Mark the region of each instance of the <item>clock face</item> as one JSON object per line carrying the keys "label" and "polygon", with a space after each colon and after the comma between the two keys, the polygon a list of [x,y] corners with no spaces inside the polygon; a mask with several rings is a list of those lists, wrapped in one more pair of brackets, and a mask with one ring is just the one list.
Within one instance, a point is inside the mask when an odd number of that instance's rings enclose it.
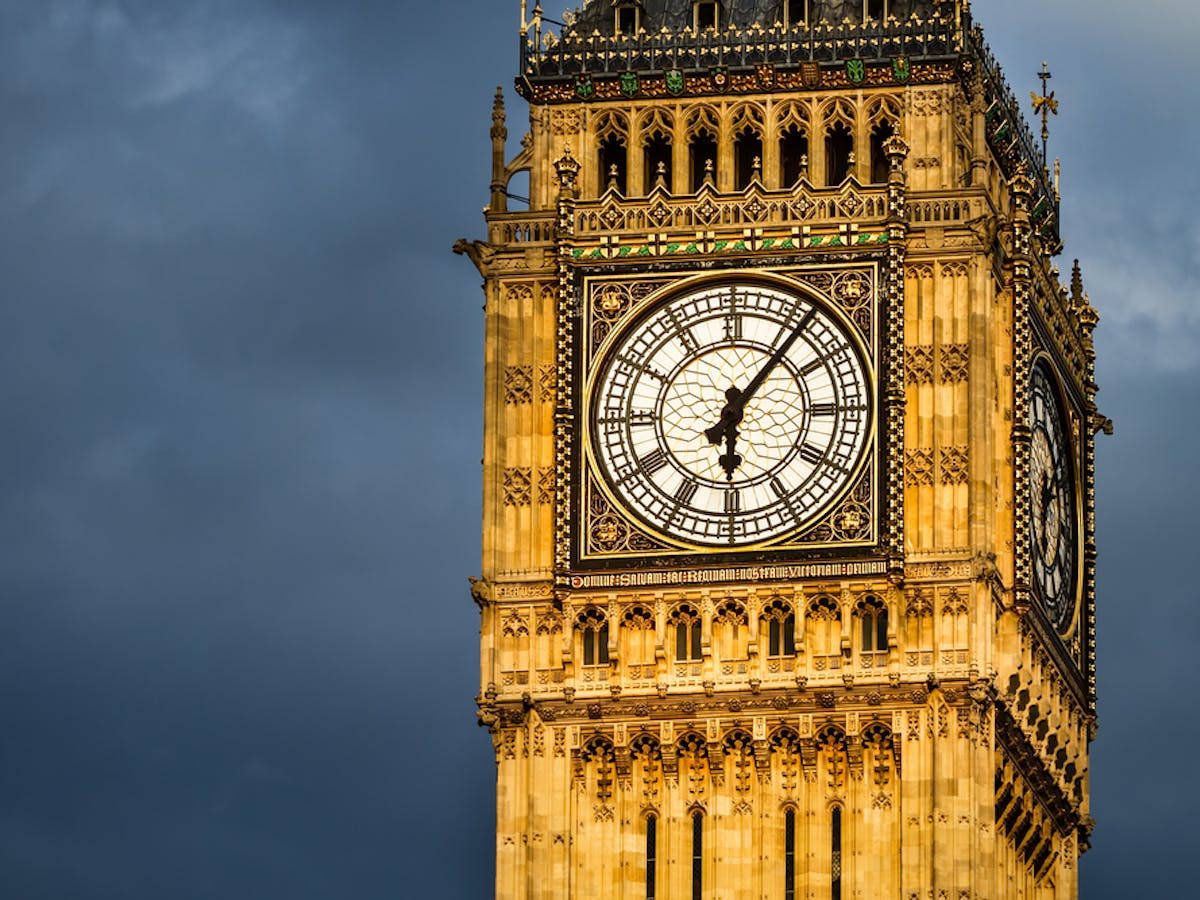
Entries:
{"label": "clock face", "polygon": [[1034,583],[1050,620],[1061,631],[1070,627],[1075,605],[1077,558],[1077,526],[1076,493],[1071,455],[1071,444],[1050,375],[1044,363],[1034,369],[1031,386],[1030,419],[1032,434],[1030,476],[1032,524],[1030,531]]}
{"label": "clock face", "polygon": [[606,354],[591,392],[591,443],[608,487],[624,507],[660,534],[691,546],[738,547],[770,541],[809,525],[841,495],[859,470],[871,434],[872,398],[868,370],[858,346],[835,316],[807,297],[773,286],[745,283],[703,287],[659,303],[616,338]]}

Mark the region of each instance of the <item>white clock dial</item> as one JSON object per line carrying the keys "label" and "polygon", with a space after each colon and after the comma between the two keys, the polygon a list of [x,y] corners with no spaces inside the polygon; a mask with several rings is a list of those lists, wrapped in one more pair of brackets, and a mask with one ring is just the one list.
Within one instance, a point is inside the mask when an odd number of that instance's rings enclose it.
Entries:
{"label": "white clock dial", "polygon": [[811,523],[844,491],[858,470],[871,434],[872,408],[869,373],[858,347],[835,315],[805,296],[773,286],[754,284],[722,284],[692,291],[656,305],[616,339],[607,352],[592,391],[591,436],[594,453],[610,490],[630,512],[664,535],[698,546],[745,546],[775,539]]}
{"label": "white clock dial", "polygon": [[1069,629],[1074,612],[1077,568],[1077,527],[1076,494],[1069,439],[1048,368],[1042,363],[1035,368],[1030,390],[1030,422],[1032,429],[1030,469],[1031,509],[1032,519],[1030,533],[1034,584],[1049,619],[1061,632]]}

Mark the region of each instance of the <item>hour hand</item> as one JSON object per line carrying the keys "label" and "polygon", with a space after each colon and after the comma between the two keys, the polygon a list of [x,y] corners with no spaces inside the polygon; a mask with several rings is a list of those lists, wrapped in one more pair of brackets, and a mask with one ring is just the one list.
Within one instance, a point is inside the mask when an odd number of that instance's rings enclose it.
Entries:
{"label": "hour hand", "polygon": [[705,430],[705,436],[710,444],[717,445],[741,422],[744,414],[744,399],[741,391],[735,387],[730,387],[726,392],[727,402],[723,409],[719,420],[717,424]]}
{"label": "hour hand", "polygon": [[736,453],[736,442],[738,433],[736,427],[730,427],[726,433],[726,453],[720,456],[718,461],[727,474],[727,480],[732,481],[734,473],[743,461],[742,457]]}

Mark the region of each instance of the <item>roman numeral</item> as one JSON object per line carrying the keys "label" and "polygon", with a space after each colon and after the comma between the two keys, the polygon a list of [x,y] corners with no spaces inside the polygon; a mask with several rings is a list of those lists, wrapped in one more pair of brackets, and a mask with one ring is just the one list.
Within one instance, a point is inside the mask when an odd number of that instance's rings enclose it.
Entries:
{"label": "roman numeral", "polygon": [[741,511],[740,492],[736,490],[730,490],[725,493],[725,512],[728,514],[736,514]]}
{"label": "roman numeral", "polygon": [[813,405],[810,409],[812,416],[830,416],[835,415],[838,409],[837,404],[833,403],[819,403]]}
{"label": "roman numeral", "polygon": [[737,314],[733,314],[725,316],[725,335],[727,340],[740,340],[743,336],[743,323],[742,316]]}
{"label": "roman numeral", "polygon": [[651,412],[632,412],[629,417],[629,426],[634,427],[654,426],[655,421],[655,415]]}
{"label": "roman numeral", "polygon": [[778,477],[773,477],[770,482],[770,486],[778,498],[785,498],[788,496],[788,492]]}
{"label": "roman numeral", "polygon": [[652,475],[666,466],[668,461],[665,453],[662,449],[657,449],[646,456],[639,459],[639,466],[648,474]]}
{"label": "roman numeral", "polygon": [[806,443],[801,445],[800,454],[801,458],[813,465],[818,465],[824,460],[824,452],[810,444]]}
{"label": "roman numeral", "polygon": [[810,362],[800,369],[800,375],[803,377],[812,373],[823,367],[824,363],[822,359],[818,358]]}
{"label": "roman numeral", "polygon": [[698,488],[695,482],[688,480],[684,480],[674,494],[674,498],[680,503],[685,505],[690,503],[697,492]]}

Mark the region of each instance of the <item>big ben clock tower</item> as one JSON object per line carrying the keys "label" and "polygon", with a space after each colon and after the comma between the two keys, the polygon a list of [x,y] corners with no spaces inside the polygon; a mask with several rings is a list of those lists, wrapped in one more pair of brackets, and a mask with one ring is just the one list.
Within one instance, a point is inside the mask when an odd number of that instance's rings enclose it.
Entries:
{"label": "big ben clock tower", "polygon": [[[1106,423],[1096,410],[1092,332],[1098,323],[1078,269],[1061,285],[1058,185],[964,0],[589,0],[559,23],[521,2],[518,92],[530,102],[530,131],[509,161],[503,92],[494,100],[487,240],[458,243],[484,276],[486,345],[482,574],[471,585],[481,612],[479,719],[492,735],[497,764],[496,898],[656,898],[660,900],[1026,900],[1077,897],[1077,862],[1090,837],[1088,748],[1095,728],[1093,436]],[[528,209],[509,211],[509,181],[528,171]]]}

